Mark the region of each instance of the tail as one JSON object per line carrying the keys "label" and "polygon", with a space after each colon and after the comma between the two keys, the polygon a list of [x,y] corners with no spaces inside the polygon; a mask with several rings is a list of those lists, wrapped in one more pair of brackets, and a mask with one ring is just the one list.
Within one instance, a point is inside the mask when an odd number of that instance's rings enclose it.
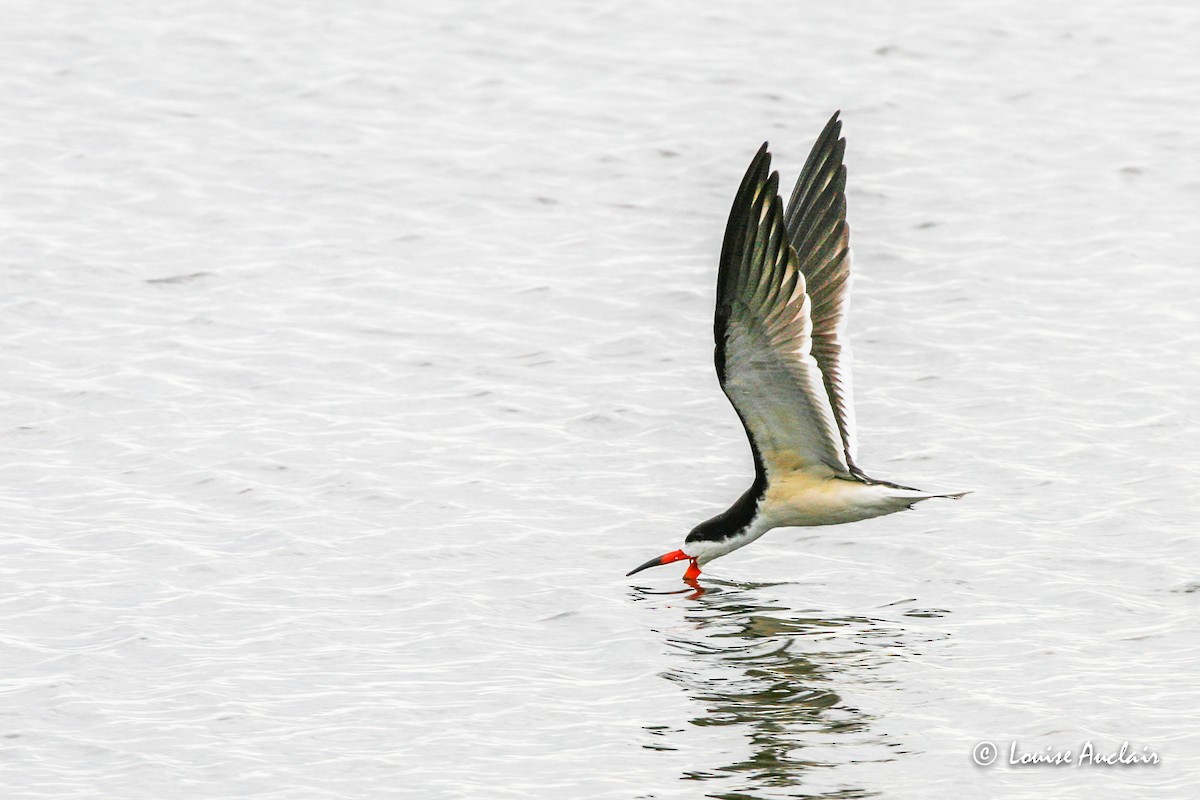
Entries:
{"label": "tail", "polygon": [[870,477],[856,468],[851,471],[857,481],[870,485],[883,486],[897,491],[890,495],[894,497],[918,501],[928,499],[958,499],[972,493],[972,490],[950,493],[936,494],[884,480]]}
{"label": "tail", "polygon": [[915,501],[931,499],[959,499],[967,495],[972,493],[972,491],[964,491],[952,493],[932,493],[907,487],[891,487],[895,489],[889,495],[896,498],[911,499]]}
{"label": "tail", "polygon": [[889,502],[895,504],[894,509],[899,510],[906,508],[911,509],[918,503],[931,499],[958,499],[972,492],[967,491],[948,493],[934,493],[890,483],[879,482],[877,484],[886,487],[884,491]]}
{"label": "tail", "polygon": [[867,485],[876,487],[877,491],[885,498],[885,504],[892,506],[892,510],[883,513],[892,513],[906,508],[911,509],[919,502],[930,499],[959,499],[973,492],[966,491],[947,493],[932,493],[877,478],[871,478],[860,470],[855,469],[852,474],[856,480]]}
{"label": "tail", "polygon": [[959,492],[942,494],[938,494],[928,495],[929,499],[952,499],[956,500],[973,493],[973,490],[968,490]]}
{"label": "tail", "polygon": [[918,503],[930,499],[950,499],[957,500],[973,492],[966,491],[951,493],[943,493],[937,494],[916,490],[904,490],[893,493],[892,497],[906,504],[908,509],[912,509]]}

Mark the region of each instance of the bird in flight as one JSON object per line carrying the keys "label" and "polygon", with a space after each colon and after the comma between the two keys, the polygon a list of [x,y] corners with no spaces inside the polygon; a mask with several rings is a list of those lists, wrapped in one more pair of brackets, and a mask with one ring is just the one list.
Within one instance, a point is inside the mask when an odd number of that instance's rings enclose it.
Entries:
{"label": "bird in flight", "polygon": [[774,527],[837,525],[894,513],[930,498],[957,498],[967,493],[934,494],[869,477],[857,465],[849,347],[844,333],[851,285],[849,238],[846,216],[844,149],[840,120],[835,112],[816,141],[785,207],[778,193],[778,173],[771,171],[768,144],[764,143],[748,167],[732,206],[720,255],[714,328],[716,374],[742,423],[753,451],[756,475],[750,488],[727,510],[693,528],[682,548],[652,559],[627,574],[682,560],[691,561],[683,578],[693,584],[706,563],[755,541]]}

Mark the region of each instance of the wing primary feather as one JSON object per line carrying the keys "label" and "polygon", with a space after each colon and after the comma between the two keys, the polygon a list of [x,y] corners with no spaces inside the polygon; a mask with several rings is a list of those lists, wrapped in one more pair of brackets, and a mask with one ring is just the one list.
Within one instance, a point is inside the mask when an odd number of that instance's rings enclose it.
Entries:
{"label": "wing primary feather", "polygon": [[838,112],[828,122],[811,150],[793,190],[786,213],[789,238],[797,254],[798,267],[803,274],[811,304],[811,354],[820,369],[822,383],[833,410],[846,462],[852,473],[859,472],[855,464],[855,438],[849,348],[844,339],[844,323],[849,301],[850,279],[849,228],[845,221],[846,211],[845,193],[846,171],[844,164],[845,140],[840,137],[841,127]]}
{"label": "wing primary feather", "polygon": [[[845,231],[845,215],[846,207],[843,193],[839,190],[832,198],[831,202],[820,213],[820,219],[813,222],[810,227],[812,235],[805,238],[798,238],[794,233],[792,239],[794,244],[798,246],[797,252],[801,263],[811,267],[810,272],[819,270],[825,264],[822,247],[831,241],[837,241]],[[797,234],[802,226],[797,225]]]}
{"label": "wing primary feather", "polygon": [[[778,272],[781,267],[781,256],[786,255],[788,243],[784,227],[779,219],[777,204],[773,204],[765,209],[767,221],[760,223],[758,239],[762,244],[762,250],[756,253],[756,268],[754,278],[756,284],[753,288],[753,295],[746,300],[753,308],[772,308],[768,303],[772,288],[776,285]],[[764,191],[764,196],[772,197],[777,186],[777,173],[773,173]]]}
{"label": "wing primary feather", "polygon": [[[816,243],[813,238],[814,234],[829,226],[830,222],[841,219],[844,214],[844,200],[840,205],[838,200],[844,196],[845,180],[845,167],[840,165],[819,193],[814,197],[809,208],[804,209],[804,213],[795,219],[793,227],[789,229],[790,237],[799,254],[803,251],[806,255]],[[807,268],[809,261],[804,256],[800,256],[800,263]],[[812,273],[805,268],[806,274]]]}
{"label": "wing primary feather", "polygon": [[835,152],[836,145],[840,140],[841,123],[839,119],[840,111],[835,111],[818,137],[801,171],[788,203],[787,223],[790,232],[793,228],[795,219],[806,205],[802,200],[806,190],[811,188],[812,176],[821,170],[834,153],[840,161],[841,154]]}
{"label": "wing primary feather", "polygon": [[842,241],[846,232],[846,224],[840,220],[827,227],[827,231],[814,237],[814,244],[808,248],[805,257],[808,263],[813,264],[812,275],[813,279],[809,284],[809,294],[821,294],[828,283],[838,277],[839,273],[835,270],[826,269],[829,265],[837,261],[847,249]]}
{"label": "wing primary feather", "polygon": [[845,139],[839,139],[831,143],[820,159],[814,163],[812,171],[797,180],[788,214],[789,231],[794,233],[794,228],[811,210],[817,198],[835,175],[838,167],[842,165],[845,147]]}
{"label": "wing primary feather", "polygon": [[770,232],[763,223],[764,216],[769,214],[772,199],[777,197],[778,173],[771,173],[755,198],[749,218],[754,227],[747,229],[746,249],[739,275],[740,279],[735,285],[735,294],[730,299],[732,303],[749,302],[755,292],[762,282],[762,278],[767,258],[768,249],[771,245]]}
{"label": "wing primary feather", "polygon": [[737,292],[732,299],[733,303],[743,302],[753,287],[759,283],[761,269],[763,264],[766,244],[763,239],[763,231],[761,225],[761,219],[767,199],[766,192],[760,187],[752,208],[751,219],[759,221],[754,230],[753,235],[747,235],[747,252],[740,275],[741,279],[737,286]]}
{"label": "wing primary feather", "polygon": [[735,252],[739,255],[747,229],[746,220],[749,213],[747,198],[754,193],[761,180],[759,176],[769,168],[771,158],[768,149],[768,143],[764,142],[749,165],[734,200],[726,230],[719,264],[718,287],[723,288],[728,280],[732,265],[736,264]]}
{"label": "wing primary feather", "polygon": [[714,321],[714,336],[717,347],[715,358],[719,378],[724,381],[723,346],[723,332],[728,320],[731,300],[736,295],[731,284],[740,278],[738,266],[744,261],[748,235],[754,230],[749,223],[753,209],[753,198],[758,192],[765,174],[769,168],[771,158],[768,149],[768,143],[764,142],[749,165],[733,202],[723,242],[719,265],[717,306]]}

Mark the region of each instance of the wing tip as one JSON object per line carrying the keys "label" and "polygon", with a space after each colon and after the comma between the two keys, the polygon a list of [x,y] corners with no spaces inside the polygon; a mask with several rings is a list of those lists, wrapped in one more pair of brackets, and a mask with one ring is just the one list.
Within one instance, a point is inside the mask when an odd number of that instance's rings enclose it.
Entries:
{"label": "wing tip", "polygon": [[840,117],[842,111],[839,109],[834,111],[824,127],[814,146],[814,150],[821,150],[834,147],[839,143],[845,143],[845,137],[841,135],[842,131],[842,121]]}

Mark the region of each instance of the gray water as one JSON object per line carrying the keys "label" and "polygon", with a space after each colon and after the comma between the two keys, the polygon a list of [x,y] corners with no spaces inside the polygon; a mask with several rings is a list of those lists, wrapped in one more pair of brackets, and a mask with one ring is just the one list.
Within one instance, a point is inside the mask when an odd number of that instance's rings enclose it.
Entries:
{"label": "gray water", "polygon": [[[0,387],[3,391],[0,596],[0,787],[5,798],[1192,798],[1200,778],[1200,536],[1196,536],[1200,389],[1200,14],[1191,3],[793,4],[578,3],[88,2],[9,2],[0,9]],[[845,116],[856,280],[852,319],[862,463],[870,473],[930,489],[975,490],[968,498],[840,528],[781,530],[707,568],[700,597],[679,581],[682,565],[621,577],[739,495],[752,475],[748,446],[712,375],[710,330],[716,257],[730,199],[753,152],[769,138],[787,184],[831,111]],[[1155,752],[1159,765],[1007,766],[1008,752],[1078,751],[1089,740],[1098,752]],[[972,764],[972,749],[986,740],[1003,752],[993,767]]]}

